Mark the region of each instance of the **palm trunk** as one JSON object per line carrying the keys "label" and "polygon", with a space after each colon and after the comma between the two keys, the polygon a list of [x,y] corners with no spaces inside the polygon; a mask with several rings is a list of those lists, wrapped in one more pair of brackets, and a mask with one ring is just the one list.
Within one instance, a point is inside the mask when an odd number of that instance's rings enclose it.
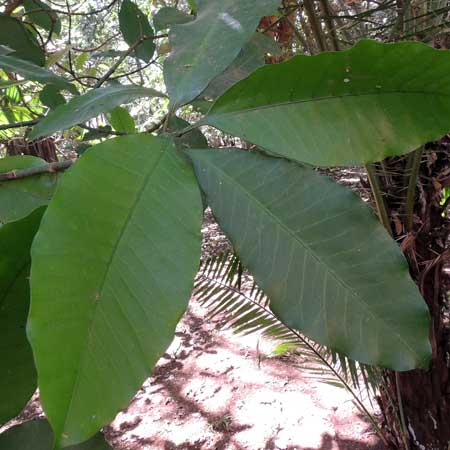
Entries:
{"label": "palm trunk", "polygon": [[[423,153],[422,162],[414,168],[414,154],[408,158],[391,158],[385,161],[379,178],[392,229],[393,236],[399,241],[410,265],[410,271],[429,307],[432,320],[430,335],[433,355],[430,370],[418,370],[400,373],[385,370],[383,388],[380,394],[379,401],[384,417],[384,427],[390,436],[393,448],[399,449],[448,450],[450,442],[450,389],[449,370],[450,358],[449,315],[447,295],[450,288],[450,281],[445,269],[445,263],[449,256],[447,246],[449,231],[449,222],[441,204],[442,188],[450,184],[450,168],[447,155],[448,140],[434,145]],[[415,192],[413,208],[409,208],[407,199],[411,197]],[[410,180],[409,190],[405,178]]]}

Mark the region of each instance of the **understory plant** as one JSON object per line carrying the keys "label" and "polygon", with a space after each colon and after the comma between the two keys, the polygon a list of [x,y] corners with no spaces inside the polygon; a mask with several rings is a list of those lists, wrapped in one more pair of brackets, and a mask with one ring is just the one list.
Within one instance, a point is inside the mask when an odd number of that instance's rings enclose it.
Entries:
{"label": "understory plant", "polygon": [[[24,20],[3,12],[0,25],[20,30],[21,45],[3,35],[0,68],[10,76],[5,86],[35,82],[44,86],[40,94],[47,106],[37,118],[23,121],[33,129],[25,138],[48,156],[57,133],[75,133],[97,116],[106,114],[115,131],[100,127],[84,130],[97,135],[79,158],[57,160],[12,154],[0,159],[0,361],[0,424],[19,413],[38,386],[47,421],[13,428],[0,436],[0,450],[44,442],[43,448],[107,449],[99,430],[129,403],[173,338],[174,330],[187,305],[200,264],[201,226],[204,208],[209,206],[237,256],[270,301],[270,311],[289,329],[350,360],[398,372],[429,368],[432,357],[429,308],[410,273],[408,264],[394,238],[377,176],[383,159],[409,154],[410,201],[416,198],[414,156],[425,143],[441,139],[450,129],[450,53],[418,42],[383,43],[363,39],[347,50],[295,56],[279,64],[261,65],[261,58],[275,51],[257,25],[281,6],[278,0],[238,1],[197,1],[189,14],[173,8],[159,10],[152,25],[168,32],[170,51],[163,65],[165,87],[121,83],[112,75],[129,55],[147,63],[153,58],[157,33],[137,5],[124,0],[119,10],[119,27],[128,48],[94,84],[85,86],[82,77],[68,78],[44,67],[46,57]],[[359,164],[367,166],[378,215],[355,194],[314,169]],[[123,105],[147,97],[166,108],[159,124],[140,131]],[[58,15],[39,1],[39,8],[24,15],[51,34],[59,22]],[[211,127],[252,145],[213,149],[206,141]],[[189,107],[199,118],[190,124],[176,115]],[[265,328],[267,315],[256,316],[251,326]],[[404,433],[408,426],[402,410],[400,414]]]}

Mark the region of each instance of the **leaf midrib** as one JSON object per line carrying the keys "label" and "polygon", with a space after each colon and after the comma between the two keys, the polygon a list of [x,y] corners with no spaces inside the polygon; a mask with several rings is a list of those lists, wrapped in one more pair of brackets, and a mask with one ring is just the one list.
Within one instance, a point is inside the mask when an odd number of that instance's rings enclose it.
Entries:
{"label": "leaf midrib", "polygon": [[[106,265],[105,271],[101,280],[98,291],[101,300],[101,298],[105,283],[110,269],[123,237],[133,216],[134,211],[141,198],[143,193],[147,186],[150,179],[159,165],[162,158],[166,155],[167,149],[161,152],[153,167],[144,179],[144,180],[140,189],[137,193],[136,197],[124,222],[124,224],[117,238],[109,259]],[[75,396],[73,394],[77,391],[79,383],[81,370],[81,365],[87,345],[91,338],[93,328],[92,324],[94,320],[100,301],[96,301],[86,335],[85,343],[82,347],[82,351],[80,353],[78,368],[73,385],[72,393],[69,404],[67,409],[62,432],[65,430]]]}
{"label": "leaf midrib", "polygon": [[319,97],[313,97],[306,99],[300,99],[289,101],[278,102],[249,108],[238,109],[230,111],[214,111],[214,105],[212,106],[211,115],[207,115],[199,123],[208,123],[209,119],[214,118],[218,116],[238,114],[263,110],[305,103],[312,103],[324,101],[355,97],[382,96],[393,95],[419,95],[426,96],[424,95],[450,97],[450,93],[446,94],[426,91],[407,91],[393,90],[391,91],[377,92],[377,91],[365,93],[352,93],[340,95]]}
{"label": "leaf midrib", "polygon": [[394,327],[393,327],[381,317],[376,316],[364,299],[351,288],[342,280],[337,275],[333,270],[329,268],[329,265],[325,264],[315,252],[298,236],[294,233],[267,208],[265,206],[258,198],[253,195],[240,183],[219,167],[207,161],[203,160],[206,164],[209,164],[212,168],[217,170],[233,185],[238,187],[247,197],[251,199],[265,211],[270,218],[283,230],[295,240],[321,264],[327,268],[329,272],[335,280],[351,293],[351,295],[364,305],[369,313],[375,320],[379,319],[386,327],[397,336],[398,340],[404,344],[419,361],[420,359],[419,354],[404,340],[400,334],[396,332]]}

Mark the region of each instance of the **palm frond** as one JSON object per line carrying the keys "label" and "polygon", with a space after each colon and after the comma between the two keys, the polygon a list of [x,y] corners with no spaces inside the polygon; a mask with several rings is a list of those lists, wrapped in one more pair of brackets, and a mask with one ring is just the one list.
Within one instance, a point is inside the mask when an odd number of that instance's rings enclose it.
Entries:
{"label": "palm frond", "polygon": [[231,329],[236,333],[247,335],[258,332],[274,341],[273,356],[279,356],[287,353],[301,357],[293,360],[300,361],[296,365],[321,381],[342,387],[349,391],[353,397],[358,408],[367,415],[378,433],[382,433],[373,416],[363,403],[379,391],[380,371],[376,368],[353,361],[342,355],[314,342],[297,331],[283,324],[270,309],[270,300],[256,284],[245,270],[237,255],[227,252],[207,259],[202,264],[194,284],[194,294],[199,302],[207,311],[208,319],[219,318],[219,327]]}

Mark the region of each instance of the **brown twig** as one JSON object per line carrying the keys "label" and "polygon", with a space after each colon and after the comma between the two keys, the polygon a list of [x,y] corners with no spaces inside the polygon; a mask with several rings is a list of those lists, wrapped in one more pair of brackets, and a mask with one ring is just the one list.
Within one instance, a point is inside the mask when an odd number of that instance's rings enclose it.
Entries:
{"label": "brown twig", "polygon": [[14,170],[9,172],[4,173],[0,173],[0,181],[10,181],[24,178],[41,174],[49,173],[53,173],[66,170],[77,160],[71,159],[47,164],[41,166],[18,170]]}

